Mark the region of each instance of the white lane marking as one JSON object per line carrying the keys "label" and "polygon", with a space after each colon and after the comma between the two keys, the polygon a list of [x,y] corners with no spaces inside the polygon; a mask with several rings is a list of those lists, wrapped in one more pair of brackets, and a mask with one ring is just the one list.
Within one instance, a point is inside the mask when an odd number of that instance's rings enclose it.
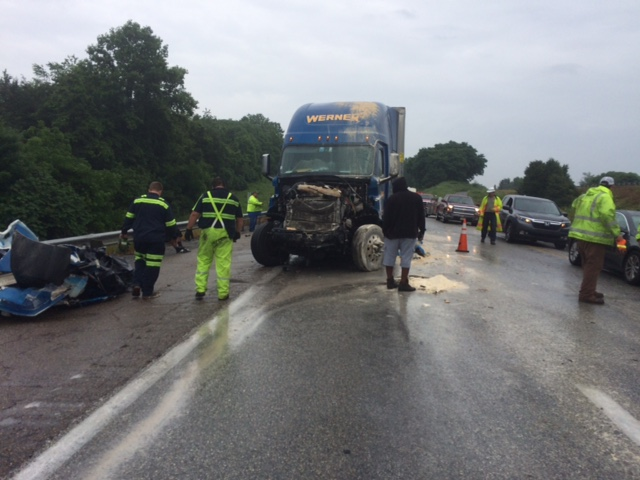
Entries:
{"label": "white lane marking", "polygon": [[640,446],[640,422],[636,419],[610,397],[603,392],[595,388],[586,386],[577,385],[581,392],[593,403],[598,407],[601,408],[607,417],[635,443]]}
{"label": "white lane marking", "polygon": [[[126,408],[132,404],[151,387],[192,352],[205,338],[198,329],[192,336],[166,353],[123,388],[82,422],[74,428],[15,475],[12,480],[43,480],[55,473],[58,469]],[[255,302],[255,287],[251,287],[228,306],[231,314],[249,309]],[[273,271],[261,278],[261,283],[270,283],[281,272],[280,268]],[[218,319],[218,314],[207,322],[207,328],[213,331]],[[259,318],[264,317],[260,313]]]}

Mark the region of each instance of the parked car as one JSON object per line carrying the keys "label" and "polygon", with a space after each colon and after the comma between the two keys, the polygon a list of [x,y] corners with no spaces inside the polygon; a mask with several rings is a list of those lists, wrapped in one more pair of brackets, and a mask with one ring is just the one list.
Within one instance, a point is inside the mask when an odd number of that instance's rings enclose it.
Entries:
{"label": "parked car", "polygon": [[423,204],[425,212],[425,216],[429,218],[429,215],[435,215],[436,212],[437,198],[435,195],[427,193],[420,193],[423,200]]}
{"label": "parked car", "polygon": [[503,208],[500,214],[505,240],[510,243],[520,239],[531,241],[540,241],[553,243],[557,249],[563,250],[568,242],[568,235],[571,224],[565,213],[561,212],[557,205],[551,200],[543,198],[520,195],[506,195],[503,200]]}
{"label": "parked car", "polygon": [[472,198],[464,193],[458,193],[454,194],[447,194],[439,200],[436,206],[436,219],[446,223],[452,220],[460,221],[461,222],[466,219],[469,224],[473,226],[477,225],[479,218],[479,209],[474,203]]}
{"label": "parked car", "polygon": [[[605,255],[604,269],[617,273],[622,275],[625,281],[630,284],[636,285],[640,284],[640,247],[636,238],[640,224],[640,211],[620,210],[616,212],[616,217],[618,224],[627,243],[626,253],[620,253],[613,241],[610,247],[607,247]],[[577,247],[577,242],[570,238],[569,241],[569,260],[572,265],[581,266],[581,259]]]}

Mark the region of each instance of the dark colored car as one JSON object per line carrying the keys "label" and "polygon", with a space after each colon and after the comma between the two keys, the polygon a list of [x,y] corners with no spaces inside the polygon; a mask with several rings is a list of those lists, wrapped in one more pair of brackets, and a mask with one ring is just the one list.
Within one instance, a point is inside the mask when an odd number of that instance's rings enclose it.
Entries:
{"label": "dark colored car", "polygon": [[569,229],[571,224],[565,213],[561,212],[557,205],[551,200],[543,198],[520,195],[506,195],[503,200],[503,210],[499,213],[506,241],[511,243],[519,239],[530,241],[540,241],[553,243],[557,249],[563,250],[568,242]]}
{"label": "dark colored car", "polygon": [[[620,210],[616,212],[616,217],[618,224],[627,243],[627,248],[625,253],[620,253],[612,240],[611,247],[607,247],[605,255],[604,269],[621,274],[627,283],[635,285],[640,284],[640,247],[636,238],[640,224],[640,211]],[[577,266],[581,266],[581,259],[577,247],[577,242],[570,238],[569,241],[569,259],[570,263]]]}
{"label": "dark colored car", "polygon": [[435,215],[436,213],[437,198],[435,195],[427,193],[420,193],[423,200],[423,204],[425,212],[425,216],[427,217],[430,215]]}
{"label": "dark colored car", "polygon": [[455,194],[447,194],[438,201],[436,208],[436,220],[440,220],[444,223],[454,220],[462,222],[465,219],[471,226],[476,226],[479,219],[479,209],[474,203],[471,197],[463,193],[457,193]]}

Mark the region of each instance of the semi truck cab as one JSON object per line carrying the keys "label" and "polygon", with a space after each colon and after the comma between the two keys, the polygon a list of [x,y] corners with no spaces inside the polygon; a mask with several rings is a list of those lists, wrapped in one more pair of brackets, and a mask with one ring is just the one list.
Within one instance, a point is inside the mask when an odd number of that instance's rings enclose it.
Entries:
{"label": "semi truck cab", "polygon": [[359,270],[370,271],[381,268],[383,240],[381,221],[385,201],[391,193],[390,180],[401,174],[404,161],[404,141],[405,107],[388,107],[378,102],[335,102],[303,105],[296,111],[285,133],[281,158],[275,163],[268,153],[262,156],[262,173],[271,179],[274,189],[266,215],[267,221],[256,228],[251,239],[252,254],[259,263],[266,266],[283,265],[291,255],[299,255],[311,260],[329,255],[338,255],[352,259]]}

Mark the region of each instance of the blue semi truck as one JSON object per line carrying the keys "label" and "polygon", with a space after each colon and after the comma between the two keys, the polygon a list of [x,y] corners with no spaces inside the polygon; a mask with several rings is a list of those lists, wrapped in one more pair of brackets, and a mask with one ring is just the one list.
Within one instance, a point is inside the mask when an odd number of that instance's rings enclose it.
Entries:
{"label": "blue semi truck", "polygon": [[383,241],[381,222],[385,201],[391,193],[390,179],[402,174],[404,156],[405,107],[389,107],[375,102],[306,103],[296,111],[285,133],[281,160],[272,164],[269,153],[262,156],[262,173],[272,181],[274,188],[267,213],[267,222],[258,225],[251,238],[251,250],[256,261],[265,266],[285,265],[291,254],[311,260],[337,255],[352,259],[357,268],[364,271],[381,269]]}

